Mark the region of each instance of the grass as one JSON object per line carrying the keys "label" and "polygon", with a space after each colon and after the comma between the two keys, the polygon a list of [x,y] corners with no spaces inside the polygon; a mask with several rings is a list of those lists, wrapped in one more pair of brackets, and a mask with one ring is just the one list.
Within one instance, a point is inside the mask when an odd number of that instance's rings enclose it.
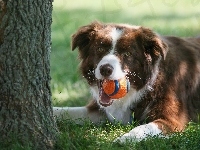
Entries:
{"label": "grass", "polygon": [[125,149],[140,150],[172,150],[170,149],[179,150],[200,150],[200,125],[195,124],[189,125],[186,131],[182,133],[177,133],[171,136],[167,139],[155,137],[147,139],[146,141],[142,141],[138,143],[131,142],[121,145],[117,143],[113,143],[113,140],[117,137],[131,130],[135,125],[120,126],[120,124],[114,125],[110,123],[106,123],[99,126],[96,126],[87,122],[81,126],[67,120],[63,120],[58,122],[58,126],[61,131],[61,134],[57,143],[56,144],[55,149],[60,150],[89,150],[119,150]]}
{"label": "grass", "polygon": [[[162,1],[156,0],[133,0],[112,0],[108,1],[104,0],[86,0],[82,1],[74,0],[57,0],[52,4],[54,5],[52,31],[51,71],[52,83],[51,81],[53,105],[58,106],[82,106],[86,104],[89,99],[90,95],[87,85],[79,73],[78,68],[79,61],[77,58],[77,50],[71,51],[70,47],[71,35],[81,26],[89,23],[95,20],[106,22],[126,23],[130,24],[146,26],[161,34],[167,35],[186,36],[195,36],[200,34],[200,18],[199,1],[189,1],[185,0],[181,1],[175,0],[171,1],[163,0]],[[140,150],[160,149],[165,150],[174,149],[193,150],[200,149],[200,126],[196,125],[190,124],[184,133],[176,134],[168,139],[158,139],[160,138],[149,139],[136,144],[134,143],[128,143],[125,145],[112,144],[112,140],[131,129],[136,125],[120,126],[122,125],[113,125],[109,123],[103,124],[97,127],[89,123],[86,123],[82,126],[77,125],[70,121],[62,120],[57,123],[61,133],[55,148],[60,150],[77,149],[101,149],[105,150],[118,149],[135,149]]]}

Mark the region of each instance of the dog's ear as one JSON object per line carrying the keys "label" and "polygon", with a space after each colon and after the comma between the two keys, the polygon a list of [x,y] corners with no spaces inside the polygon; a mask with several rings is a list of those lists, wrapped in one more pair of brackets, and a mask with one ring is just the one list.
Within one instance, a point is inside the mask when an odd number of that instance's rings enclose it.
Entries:
{"label": "dog's ear", "polygon": [[93,38],[91,37],[94,37],[95,31],[96,26],[100,25],[100,23],[96,21],[88,25],[80,27],[76,33],[72,35],[72,50],[76,49],[78,47],[80,49],[84,48],[86,46],[91,42],[89,41]]}
{"label": "dog's ear", "polygon": [[164,60],[167,54],[168,48],[168,47],[162,40],[159,36],[160,35],[156,35],[152,30],[145,28],[141,27],[140,30],[140,40],[144,50],[145,50],[144,52],[146,57],[148,58],[146,59],[151,59],[160,57],[161,56]]}

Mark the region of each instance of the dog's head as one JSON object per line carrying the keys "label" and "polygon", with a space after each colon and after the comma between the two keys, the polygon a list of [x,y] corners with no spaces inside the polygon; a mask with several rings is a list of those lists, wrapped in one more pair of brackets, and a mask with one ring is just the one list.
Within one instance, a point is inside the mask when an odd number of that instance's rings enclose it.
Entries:
{"label": "dog's head", "polygon": [[159,37],[149,29],[141,27],[121,24],[103,24],[98,22],[94,22],[86,26],[81,27],[72,37],[72,50],[78,47],[79,51],[79,55],[81,62],[80,67],[83,75],[86,79],[91,87],[97,86],[102,80],[107,79],[114,80],[126,77],[128,78],[131,84],[131,88],[135,89],[137,91],[144,87],[151,79],[160,60],[165,58],[167,51],[167,47]]}

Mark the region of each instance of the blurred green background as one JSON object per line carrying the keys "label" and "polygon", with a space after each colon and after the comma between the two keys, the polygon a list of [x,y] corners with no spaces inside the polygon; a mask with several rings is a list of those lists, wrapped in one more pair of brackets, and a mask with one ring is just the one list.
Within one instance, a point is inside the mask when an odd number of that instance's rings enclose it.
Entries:
{"label": "blurred green background", "polygon": [[81,106],[86,104],[90,97],[89,89],[87,85],[80,75],[78,69],[79,61],[77,57],[77,50],[73,51],[71,49],[71,36],[80,26],[88,24],[94,20],[98,20],[104,22],[125,23],[149,27],[159,34],[181,36],[193,36],[200,35],[200,1],[196,0],[81,0],[55,0],[53,3],[53,13],[52,36],[51,68],[51,75],[52,79],[51,81],[53,105],[60,106]]}

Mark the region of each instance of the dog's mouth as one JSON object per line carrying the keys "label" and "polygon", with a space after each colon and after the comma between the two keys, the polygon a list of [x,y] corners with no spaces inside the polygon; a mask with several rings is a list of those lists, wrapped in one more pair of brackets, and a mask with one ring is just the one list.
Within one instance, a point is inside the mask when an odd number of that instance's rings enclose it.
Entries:
{"label": "dog's mouth", "polygon": [[103,80],[99,80],[98,82],[99,94],[100,99],[99,102],[102,106],[106,107],[111,105],[113,103],[113,99],[110,98],[104,91],[102,87]]}

